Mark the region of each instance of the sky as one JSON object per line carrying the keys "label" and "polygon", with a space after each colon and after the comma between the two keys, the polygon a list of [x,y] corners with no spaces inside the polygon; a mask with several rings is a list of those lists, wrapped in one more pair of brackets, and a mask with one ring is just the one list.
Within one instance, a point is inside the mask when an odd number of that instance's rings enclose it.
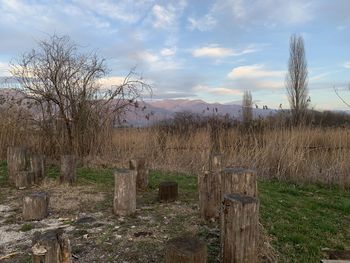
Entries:
{"label": "sky", "polygon": [[244,90],[250,90],[254,101],[258,106],[266,105],[270,108],[289,107],[285,86],[285,78],[289,53],[289,39],[292,34],[298,34],[304,38],[309,75],[309,94],[311,98],[311,107],[321,110],[336,110],[347,109],[335,94],[333,87],[337,88],[344,99],[350,102],[350,0],[211,0],[170,0],[166,1],[152,0],[122,0],[116,1],[102,0],[38,1],[0,0],[0,77],[8,76],[8,66],[9,62],[37,46],[37,42],[53,34],[67,35],[84,50],[94,50],[106,60],[111,73],[102,81],[106,85],[117,84],[133,67],[153,87],[153,99],[200,99],[208,102],[237,103],[241,101]]}

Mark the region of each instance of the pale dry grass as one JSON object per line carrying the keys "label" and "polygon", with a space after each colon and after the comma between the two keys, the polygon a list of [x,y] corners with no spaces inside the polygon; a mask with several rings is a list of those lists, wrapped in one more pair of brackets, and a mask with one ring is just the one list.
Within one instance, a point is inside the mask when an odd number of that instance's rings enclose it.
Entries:
{"label": "pale dry grass", "polygon": [[[345,187],[350,187],[350,164],[348,157],[350,150],[350,129],[340,128],[297,128],[291,129],[269,130],[257,133],[244,134],[236,129],[221,131],[220,138],[221,149],[225,156],[225,166],[242,166],[256,169],[261,177],[275,178],[300,183],[314,182]],[[165,133],[154,128],[146,128],[142,129],[116,129],[113,138],[113,144],[115,148],[114,163],[126,167],[129,159],[146,155],[153,169],[173,170],[198,174],[207,168],[210,149],[210,139],[208,129],[203,129],[186,136],[178,134]]]}

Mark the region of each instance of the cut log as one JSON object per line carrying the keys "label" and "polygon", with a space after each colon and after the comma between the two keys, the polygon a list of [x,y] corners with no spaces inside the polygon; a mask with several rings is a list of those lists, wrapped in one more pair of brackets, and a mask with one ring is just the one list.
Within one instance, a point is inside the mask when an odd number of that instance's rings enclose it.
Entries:
{"label": "cut log", "polygon": [[15,176],[15,186],[20,189],[26,188],[31,186],[33,183],[33,179],[34,175],[33,172],[27,171],[18,171]]}
{"label": "cut log", "polygon": [[178,196],[178,184],[175,182],[163,182],[159,184],[159,188],[158,195],[159,201],[171,202],[176,200]]}
{"label": "cut log", "polygon": [[137,168],[137,160],[136,159],[133,159],[129,160],[129,169],[132,170],[136,170]]}
{"label": "cut log", "polygon": [[199,204],[201,217],[205,219],[205,220],[209,220],[213,218],[219,218],[220,207],[221,203],[220,178],[220,174],[211,171],[207,171],[198,176],[199,200]]}
{"label": "cut log", "polygon": [[221,262],[226,263],[240,263],[244,262],[249,263],[256,263],[258,260],[258,243],[259,235],[258,220],[259,206],[256,198],[244,195],[234,194],[226,194],[222,203],[221,222]]}
{"label": "cut log", "polygon": [[72,155],[64,155],[62,156],[61,157],[60,175],[59,180],[60,178],[60,183],[67,183],[71,185],[76,181],[76,156]]}
{"label": "cut log", "polygon": [[33,193],[24,197],[23,200],[23,219],[26,220],[40,220],[45,218],[48,216],[48,212],[49,198],[47,194],[48,193],[41,192],[37,192],[39,193]]}
{"label": "cut log", "polygon": [[136,208],[136,171],[128,170],[117,170],[114,172],[115,182],[114,205],[114,214],[123,216],[128,215],[135,213]]}
{"label": "cut log", "polygon": [[34,177],[33,178],[33,183],[36,184],[40,184],[43,179],[44,179],[45,175],[45,156],[43,155],[32,155],[30,159],[30,167]]}
{"label": "cut log", "polygon": [[34,238],[32,244],[33,244],[32,249],[32,263],[72,263],[71,249],[70,242],[67,236],[64,234],[62,229],[56,229],[54,230],[50,230],[43,233],[35,233]]}
{"label": "cut log", "polygon": [[7,150],[7,159],[8,173],[9,183],[15,186],[17,173],[19,171],[27,171],[29,167],[28,149],[23,146],[19,146],[21,147],[8,147]]}
{"label": "cut log", "polygon": [[193,237],[186,236],[184,237],[174,238],[167,243],[166,250],[165,263],[207,263],[207,247],[205,243],[197,238]]}
{"label": "cut log", "polygon": [[225,194],[241,194],[250,196],[257,197],[257,178],[255,170],[246,169],[238,167],[239,168],[226,168],[221,171],[221,199],[222,201]]}

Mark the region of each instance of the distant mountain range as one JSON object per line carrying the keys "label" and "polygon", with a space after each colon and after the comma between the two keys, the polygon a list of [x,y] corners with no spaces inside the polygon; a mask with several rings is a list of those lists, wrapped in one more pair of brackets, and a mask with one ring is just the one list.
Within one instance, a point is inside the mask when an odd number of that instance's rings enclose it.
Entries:
{"label": "distant mountain range", "polygon": [[[226,115],[236,119],[241,119],[241,105],[233,104],[208,103],[202,100],[176,99],[168,99],[164,100],[153,100],[143,101],[139,103],[139,107],[135,110],[127,111],[125,118],[127,125],[138,126],[146,126],[151,125],[159,121],[167,120],[171,120],[174,116],[176,112],[189,112],[203,116],[220,115]],[[9,101],[18,100],[24,95],[11,89],[0,88],[0,106],[5,108]],[[275,110],[266,110],[253,108],[253,114],[255,118],[259,117],[264,117],[275,112]],[[23,105],[29,102],[25,100],[17,105]]]}

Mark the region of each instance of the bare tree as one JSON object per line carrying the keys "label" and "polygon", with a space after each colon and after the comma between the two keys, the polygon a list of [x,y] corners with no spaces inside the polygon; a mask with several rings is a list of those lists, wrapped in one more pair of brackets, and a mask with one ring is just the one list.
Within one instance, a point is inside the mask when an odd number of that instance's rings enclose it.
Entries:
{"label": "bare tree", "polygon": [[309,101],[308,98],[308,74],[307,63],[305,55],[304,41],[302,37],[294,34],[290,39],[290,55],[288,63],[288,71],[286,77],[286,87],[294,124],[297,125],[301,124],[305,118],[307,111]]}
{"label": "bare tree", "polygon": [[251,92],[247,90],[245,91],[244,91],[242,103],[242,112],[243,124],[246,126],[250,124],[253,118],[253,116],[252,105],[253,105]]}
{"label": "bare tree", "polygon": [[19,83],[18,88],[28,100],[32,101],[40,112],[40,116],[37,120],[42,130],[51,132],[59,143],[62,150],[70,153],[87,154],[86,146],[90,143],[89,135],[100,132],[107,125],[113,125],[116,119],[121,119],[121,115],[132,106],[138,106],[137,102],[143,91],[150,88],[141,78],[137,78],[133,71],[128,74],[122,84],[106,88],[101,86],[99,80],[109,73],[104,59],[99,58],[95,52],[83,53],[78,51],[78,47],[69,37],[53,35],[47,40],[40,41],[37,49],[23,55],[16,61],[11,63],[11,74]]}

